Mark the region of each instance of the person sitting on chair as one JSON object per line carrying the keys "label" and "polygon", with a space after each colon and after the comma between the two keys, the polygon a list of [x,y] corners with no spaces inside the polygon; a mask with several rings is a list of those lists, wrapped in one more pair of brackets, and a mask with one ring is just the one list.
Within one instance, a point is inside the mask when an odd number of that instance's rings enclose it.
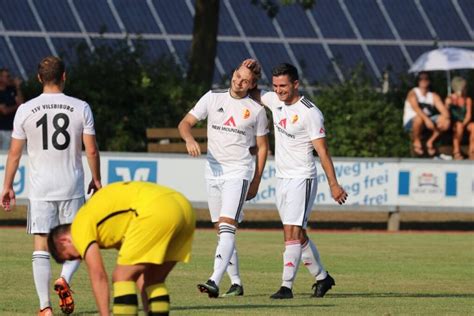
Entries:
{"label": "person sitting on chair", "polygon": [[426,142],[426,148],[428,156],[433,156],[437,153],[434,147],[434,143],[443,131],[449,130],[450,122],[449,113],[438,94],[434,93],[429,90],[430,83],[430,79],[427,72],[420,72],[417,77],[418,86],[409,91],[407,96],[404,107],[403,124],[406,131],[412,130],[413,151],[418,156],[423,156],[424,152],[422,144],[422,133],[425,127],[433,132]]}

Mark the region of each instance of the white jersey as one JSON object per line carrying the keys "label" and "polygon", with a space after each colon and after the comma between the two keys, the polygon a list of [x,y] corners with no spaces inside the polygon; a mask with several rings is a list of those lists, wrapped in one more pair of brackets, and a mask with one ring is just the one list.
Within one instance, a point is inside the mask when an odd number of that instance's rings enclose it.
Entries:
{"label": "white jersey", "polygon": [[[437,109],[435,108],[434,101],[434,96],[432,92],[428,91],[426,95],[422,94],[419,88],[414,88],[413,91],[415,92],[417,100],[422,111],[429,117],[437,113]],[[403,121],[404,126],[412,119],[417,115],[413,108],[411,104],[408,100],[405,100],[404,108]]]}
{"label": "white jersey", "polygon": [[82,138],[83,134],[95,135],[93,116],[89,105],[84,101],[59,93],[43,94],[21,105],[16,112],[12,137],[18,139],[26,140],[30,168],[28,179],[30,187],[29,198],[33,200],[53,201],[74,199],[84,196],[84,175],[82,163]]}
{"label": "white jersey", "polygon": [[257,136],[265,136],[268,132],[268,123],[264,107],[263,107],[248,96],[241,99],[233,98],[230,94],[229,90],[214,90],[206,93],[189,113],[199,120],[207,119],[207,128],[208,144],[206,174],[206,179],[228,179],[237,178],[249,180],[252,178],[255,169],[254,162],[250,153],[249,149],[255,142],[253,139]]}
{"label": "white jersey", "polygon": [[279,99],[276,93],[262,91],[261,96],[262,103],[272,110],[275,135],[275,152],[276,176],[280,178],[312,178],[316,177],[316,160],[313,154],[313,148],[312,140],[325,137],[324,120],[322,113],[312,102],[302,96],[299,101],[291,105],[287,105]]}

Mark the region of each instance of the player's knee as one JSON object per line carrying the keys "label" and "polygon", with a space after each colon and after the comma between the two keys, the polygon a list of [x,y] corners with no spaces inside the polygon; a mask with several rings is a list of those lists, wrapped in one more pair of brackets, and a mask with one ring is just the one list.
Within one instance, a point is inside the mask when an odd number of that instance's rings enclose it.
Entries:
{"label": "player's knee", "polygon": [[234,219],[227,217],[220,217],[219,219],[218,226],[219,226],[224,223],[225,224],[231,225],[235,227],[239,226],[238,225],[237,221]]}

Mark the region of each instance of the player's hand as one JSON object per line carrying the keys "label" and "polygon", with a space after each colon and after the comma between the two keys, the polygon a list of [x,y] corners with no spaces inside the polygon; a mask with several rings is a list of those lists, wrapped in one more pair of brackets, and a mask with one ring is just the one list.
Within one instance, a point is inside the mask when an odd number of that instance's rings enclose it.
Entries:
{"label": "player's hand", "polygon": [[2,206],[4,209],[4,210],[8,212],[12,210],[12,208],[16,203],[15,193],[13,189],[4,189],[4,191],[2,193],[1,200]]}
{"label": "player's hand", "polygon": [[249,58],[249,59],[244,60],[242,63],[242,65],[248,68],[253,66],[253,65],[258,62],[254,59]]}
{"label": "player's hand", "polygon": [[102,188],[102,185],[100,180],[96,180],[92,179],[88,187],[87,194],[91,194],[92,192],[92,195],[96,193],[98,190]]}
{"label": "player's hand", "polygon": [[340,185],[337,184],[335,185],[330,186],[331,194],[334,200],[340,204],[341,205],[345,203],[348,195],[345,191]]}
{"label": "player's hand", "polygon": [[257,195],[260,182],[261,181],[257,181],[254,179],[250,184],[248,192],[246,198],[247,201],[252,199]]}
{"label": "player's hand", "polygon": [[190,155],[193,157],[197,157],[197,156],[201,155],[201,152],[199,144],[193,139],[193,140],[186,141],[186,147],[189,155]]}

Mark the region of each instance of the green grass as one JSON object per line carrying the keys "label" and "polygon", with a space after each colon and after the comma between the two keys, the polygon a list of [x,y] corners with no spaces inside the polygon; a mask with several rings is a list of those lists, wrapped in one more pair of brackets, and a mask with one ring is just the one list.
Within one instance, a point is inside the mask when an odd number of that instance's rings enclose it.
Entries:
{"label": "green grass", "polygon": [[[435,315],[474,315],[474,233],[402,233],[398,234],[376,233],[312,233],[311,237],[317,243],[324,262],[337,284],[324,299],[310,299],[313,280],[304,267],[300,268],[294,288],[295,298],[291,300],[274,301],[267,298],[280,287],[282,251],[282,231],[239,231],[237,236],[245,293],[245,297],[210,299],[197,291],[196,284],[205,281],[211,273],[216,239],[215,232],[208,230],[197,230],[192,261],[188,264],[179,264],[167,280],[172,302],[172,314],[177,315],[285,315]],[[38,304],[32,280],[31,264],[32,238],[21,229],[1,228],[0,233],[0,315],[31,315],[35,313]],[[81,266],[73,281],[73,289],[75,293],[77,314],[95,314],[95,305],[85,267]],[[104,251],[108,270],[113,268],[116,251]],[[221,291],[227,290],[229,282],[226,276],[221,284]],[[60,266],[53,264],[53,281],[58,275]],[[57,304],[56,296],[52,296],[52,301]]]}

